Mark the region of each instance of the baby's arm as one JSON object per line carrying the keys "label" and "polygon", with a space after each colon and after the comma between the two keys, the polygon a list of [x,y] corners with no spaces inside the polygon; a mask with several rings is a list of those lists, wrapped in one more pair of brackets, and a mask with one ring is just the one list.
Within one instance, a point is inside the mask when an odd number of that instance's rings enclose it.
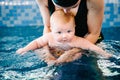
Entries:
{"label": "baby's arm", "polygon": [[31,50],[32,50],[45,46],[47,43],[46,39],[43,38],[46,38],[42,36],[42,37],[39,38],[34,40],[31,42],[26,46],[17,50],[16,53],[23,54],[28,51]]}
{"label": "baby's arm", "polygon": [[75,47],[80,48],[87,50],[93,51],[102,56],[108,58],[112,56],[113,55],[106,52],[105,51],[94,44],[83,38],[79,37],[78,36],[75,42],[77,43],[74,43]]}

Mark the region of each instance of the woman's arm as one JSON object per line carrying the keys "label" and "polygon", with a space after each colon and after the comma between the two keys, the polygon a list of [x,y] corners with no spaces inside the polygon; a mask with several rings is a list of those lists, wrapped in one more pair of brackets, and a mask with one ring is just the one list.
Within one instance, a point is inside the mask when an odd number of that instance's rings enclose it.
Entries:
{"label": "woman's arm", "polygon": [[[39,7],[40,11],[43,21],[44,27],[43,34],[45,34],[49,32],[51,32],[50,27],[50,14],[48,8],[48,0],[36,0],[37,3]],[[54,58],[51,54],[49,50],[48,46],[44,46],[46,47],[42,48],[48,52],[43,56],[45,56],[44,59],[45,62],[48,62],[49,60]]]}
{"label": "woman's arm", "polygon": [[87,16],[88,31],[89,32],[85,35],[85,39],[86,39],[93,43],[97,43],[95,42],[97,41],[101,31],[102,21],[103,21],[104,9],[104,0],[87,0],[88,15]]}
{"label": "woman's arm", "polygon": [[39,7],[41,15],[43,20],[44,28],[43,34],[50,32],[50,14],[48,8],[48,0],[36,0],[37,3]]}

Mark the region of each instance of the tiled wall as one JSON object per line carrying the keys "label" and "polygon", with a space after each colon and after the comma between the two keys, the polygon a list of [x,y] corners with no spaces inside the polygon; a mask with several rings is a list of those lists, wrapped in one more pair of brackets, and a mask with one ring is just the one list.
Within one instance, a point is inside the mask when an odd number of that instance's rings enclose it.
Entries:
{"label": "tiled wall", "polygon": [[[0,27],[5,27],[3,26],[11,27],[26,26],[38,26],[42,25],[42,19],[40,15],[39,9],[35,1],[36,0],[0,0]],[[120,0],[104,0],[105,2],[105,11],[104,16],[103,27],[120,27]]]}
{"label": "tiled wall", "polygon": [[115,27],[120,27],[120,0],[104,0],[105,2],[105,9],[104,16],[103,27],[112,27],[110,26]]}
{"label": "tiled wall", "polygon": [[16,26],[14,27],[19,26],[38,26],[42,25],[42,20],[40,14],[39,9],[35,1],[36,0],[2,0],[2,1],[0,0],[1,4],[0,2],[0,11],[1,9],[0,14],[0,26],[5,26],[12,27]]}

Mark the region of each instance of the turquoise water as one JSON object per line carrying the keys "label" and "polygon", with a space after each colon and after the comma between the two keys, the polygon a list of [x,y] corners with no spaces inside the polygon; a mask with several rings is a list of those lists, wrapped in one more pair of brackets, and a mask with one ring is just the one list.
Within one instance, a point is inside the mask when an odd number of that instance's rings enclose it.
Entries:
{"label": "turquoise water", "polygon": [[[10,27],[12,28],[7,27],[4,27],[0,28],[0,80],[120,80],[120,65],[116,65],[116,64],[104,59],[100,58],[100,59],[93,56],[89,56],[83,55],[84,56],[80,59],[76,61],[62,65],[56,67],[54,66],[47,66],[47,64],[39,59],[37,55],[33,52],[31,51],[22,56],[15,53],[15,51],[19,48],[24,46],[31,41],[36,38],[42,35],[42,31],[43,27]],[[107,51],[112,53],[113,54],[118,56],[119,59],[120,55],[120,36],[117,35],[119,34],[115,34],[120,32],[120,28],[106,28],[102,30],[105,36],[105,40],[103,41],[99,44],[97,45],[99,46]]]}

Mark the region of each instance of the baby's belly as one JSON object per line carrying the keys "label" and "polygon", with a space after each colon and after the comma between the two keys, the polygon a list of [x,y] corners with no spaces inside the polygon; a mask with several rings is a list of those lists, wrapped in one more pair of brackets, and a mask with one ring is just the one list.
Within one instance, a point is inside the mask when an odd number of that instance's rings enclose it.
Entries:
{"label": "baby's belly", "polygon": [[63,44],[54,45],[53,44],[49,46],[49,47],[51,54],[57,58],[61,56],[63,54],[65,53],[63,52],[70,50],[72,48],[70,46],[66,44],[67,45]]}

